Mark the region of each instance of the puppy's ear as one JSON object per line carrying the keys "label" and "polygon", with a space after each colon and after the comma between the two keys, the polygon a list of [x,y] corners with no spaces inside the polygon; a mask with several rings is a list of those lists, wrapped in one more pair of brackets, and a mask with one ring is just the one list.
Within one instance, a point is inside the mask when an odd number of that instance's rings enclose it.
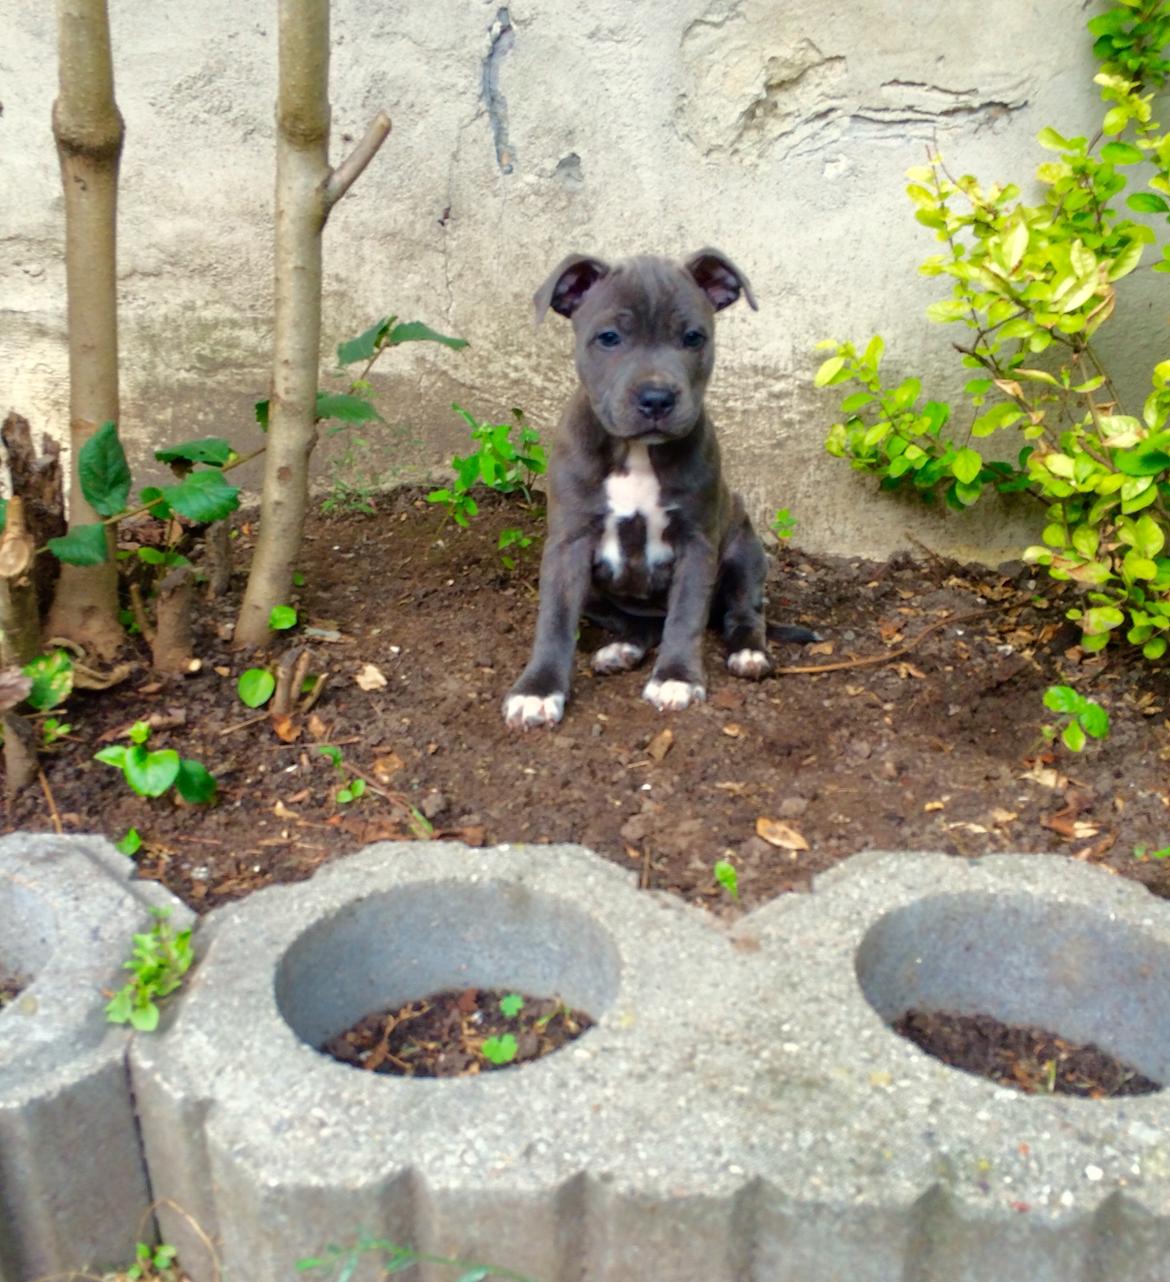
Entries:
{"label": "puppy's ear", "polygon": [[560,263],[534,296],[535,323],[539,324],[549,307],[565,317],[571,317],[580,305],[587,291],[599,280],[609,273],[610,267],[600,260],[586,255],[571,255]]}
{"label": "puppy's ear", "polygon": [[742,296],[753,310],[758,310],[756,301],[746,276],[724,255],[718,250],[705,248],[690,256],[684,263],[685,268],[707,296],[715,310],[719,311],[735,302]]}

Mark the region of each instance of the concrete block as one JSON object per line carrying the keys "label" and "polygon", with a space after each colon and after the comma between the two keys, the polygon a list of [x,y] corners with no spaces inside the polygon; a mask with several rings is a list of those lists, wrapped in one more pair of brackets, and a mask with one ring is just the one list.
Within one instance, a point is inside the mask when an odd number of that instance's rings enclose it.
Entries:
{"label": "concrete block", "polygon": [[[500,1264],[544,1282],[614,1282],[669,1277],[675,1282],[1025,1282],[1170,1282],[1170,1118],[1164,1094],[1106,1102],[1028,1097],[945,1067],[893,1033],[886,1022],[913,1004],[957,1007],[1044,1024],[1130,1059],[1142,1071],[1164,1081],[1170,1040],[1170,908],[1136,885],[1062,858],[996,856],[974,863],[932,854],[864,854],[818,880],[811,895],[778,899],[726,930],[698,910],[635,890],[632,878],[578,847],[550,846],[470,850],[450,844],[381,844],[326,867],[309,883],[271,888],[212,914],[200,932],[204,959],[168,1032],[132,1046],[133,1078],[154,1192],[177,1202],[218,1243],[226,1281],[286,1282],[300,1258],[372,1233],[437,1253]],[[559,996],[591,1013],[597,1026],[556,1054],[514,1070],[461,1079],[412,1081],[361,1073],[312,1049],[369,1010],[471,983]],[[214,1277],[185,1220],[162,1209],[159,1221],[197,1282]],[[450,1274],[420,1268],[422,1282]]]}
{"label": "concrete block", "polygon": [[130,1260],[151,1200],[124,1057],[129,1035],[104,1021],[105,990],[121,986],[126,977],[119,967],[129,953],[132,933],[148,928],[150,906],[171,907],[177,924],[191,917],[159,884],[129,880],[132,863],[99,838],[21,834],[0,838],[0,972],[26,982],[19,996],[0,1012],[0,1282],[21,1282],[70,1270],[89,1270]]}

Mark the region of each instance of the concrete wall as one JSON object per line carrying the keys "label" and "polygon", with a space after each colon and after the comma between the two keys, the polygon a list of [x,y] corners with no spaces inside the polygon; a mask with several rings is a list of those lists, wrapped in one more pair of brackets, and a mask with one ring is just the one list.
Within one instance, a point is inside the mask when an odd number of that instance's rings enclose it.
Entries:
{"label": "concrete wall", "polygon": [[[438,468],[461,438],[452,398],[486,418],[520,404],[537,425],[550,425],[572,381],[568,326],[556,318],[534,331],[529,297],[565,252],[682,254],[707,243],[723,248],[747,272],[761,301],[758,315],[737,307],[721,316],[715,397],[730,470],[756,512],[790,506],[808,547],[883,552],[911,526],[934,545],[1007,552],[1000,518],[934,525],[911,507],[892,506],[821,447],[832,404],[810,386],[817,338],[887,336],[893,366],[928,375],[943,395],[960,379],[947,334],[921,317],[938,286],[914,274],[932,244],[903,197],[903,173],[935,139],[956,167],[986,176],[1028,180],[1039,157],[1033,136],[1045,124],[1087,132],[1098,116],[1086,22],[1097,6],[1057,0],[599,0],[586,6],[561,0],[374,0],[334,0],[332,78],[335,161],[383,107],[395,128],[380,157],[334,214],[327,234],[324,383],[334,345],[390,310],[470,339],[463,354],[418,345],[388,356],[377,390],[390,427],[370,440],[363,466],[404,476]],[[126,121],[120,228],[124,435],[148,458],[148,445],[215,430],[244,447],[256,440],[250,402],[266,393],[271,324],[271,207],[277,6],[225,0],[110,0],[119,102]],[[56,79],[52,7],[43,0],[6,0],[0,54],[0,402],[59,432],[67,419],[61,200],[49,120]],[[1165,310],[1139,285],[1135,321],[1119,339],[1123,379],[1139,380],[1165,344]]]}

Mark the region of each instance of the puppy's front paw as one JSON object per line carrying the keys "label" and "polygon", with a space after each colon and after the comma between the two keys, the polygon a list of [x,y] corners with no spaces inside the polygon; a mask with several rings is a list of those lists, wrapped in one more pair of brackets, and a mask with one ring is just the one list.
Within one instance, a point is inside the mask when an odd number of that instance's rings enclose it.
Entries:
{"label": "puppy's front paw", "polygon": [[508,728],[523,730],[556,724],[562,719],[565,705],[565,694],[559,693],[543,696],[512,693],[505,698],[503,712]]}
{"label": "puppy's front paw", "polygon": [[629,642],[615,642],[602,647],[593,653],[591,660],[591,668],[599,674],[611,674],[629,670],[637,666],[646,655],[645,648]]}
{"label": "puppy's front paw", "polygon": [[734,676],[759,681],[771,671],[771,663],[767,655],[763,651],[745,648],[728,655],[726,663],[729,670]]}
{"label": "puppy's front paw", "polygon": [[652,678],[643,689],[643,697],[659,711],[680,711],[695,703],[704,701],[706,692],[702,685],[678,680],[659,680]]}

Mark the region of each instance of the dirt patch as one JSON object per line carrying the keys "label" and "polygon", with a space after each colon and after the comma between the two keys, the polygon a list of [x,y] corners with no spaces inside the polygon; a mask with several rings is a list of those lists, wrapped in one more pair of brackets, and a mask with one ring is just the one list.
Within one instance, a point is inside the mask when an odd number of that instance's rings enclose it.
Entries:
{"label": "dirt patch", "polygon": [[[227,644],[243,578],[235,575],[230,596],[201,607],[197,640],[204,668],[187,678],[158,678],[144,666],[113,691],[70,698],[70,736],[45,758],[46,784],[64,830],[122,836],[133,825],[144,839],[138,865],[200,911],[271,882],[304,878],[323,862],[376,839],[453,836],[473,843],[579,841],[636,874],[641,883],[732,914],[808,884],[813,875],[864,849],[940,850],[966,857],[1006,850],[1064,853],[1144,882],[1161,895],[1170,890],[1170,867],[1149,855],[1170,843],[1166,764],[1170,757],[1165,675],[1126,646],[1087,656],[1063,615],[1074,596],[1025,568],[1003,573],[903,555],[882,563],[811,556],[786,545],[777,549],[767,585],[772,620],[814,627],[825,640],[814,647],[773,646],[779,673],[757,685],[728,675],[713,637],[707,653],[708,701],[677,715],[660,715],[639,697],[646,671],[594,678],[586,654],[606,638],[586,628],[566,720],[554,731],[507,733],[499,713],[503,696],[526,661],[536,615],[536,547],[510,572],[497,552],[500,531],[517,526],[539,537],[543,512],[489,501],[467,531],[451,525],[414,490],[379,497],[375,516],[312,516],[300,559],[299,628],[279,645],[305,644],[329,682],[311,714],[286,727],[290,742],[238,700],[236,678],[259,659],[234,653]],[[207,766],[219,779],[219,803],[211,809],[141,798],[92,754],[139,718],[154,721],[153,748],[171,747]],[[1108,708],[1113,731],[1078,756],[1041,739],[1043,690],[1055,682],[1070,684]],[[49,829],[53,821],[47,794],[35,787],[8,809],[5,828]],[[740,901],[734,904],[711,871],[721,858],[737,869]],[[337,800],[358,777],[368,782],[360,799]],[[254,529],[245,519],[238,542],[249,546]],[[337,765],[318,749],[340,749]]]}
{"label": "dirt patch", "polygon": [[910,1011],[893,1025],[894,1030],[948,1065],[1030,1094],[1063,1094],[1095,1099],[1156,1093],[1162,1086],[1091,1044],[1075,1044],[1039,1028],[1003,1024],[988,1016],[935,1012]]}
{"label": "dirt patch", "polygon": [[471,988],[438,993],[394,1010],[371,1013],[320,1048],[336,1059],[367,1071],[404,1076],[437,1077],[468,1076],[525,1063],[556,1051],[592,1026],[593,1021],[585,1013],[572,1010],[557,999],[537,998],[509,991]]}

